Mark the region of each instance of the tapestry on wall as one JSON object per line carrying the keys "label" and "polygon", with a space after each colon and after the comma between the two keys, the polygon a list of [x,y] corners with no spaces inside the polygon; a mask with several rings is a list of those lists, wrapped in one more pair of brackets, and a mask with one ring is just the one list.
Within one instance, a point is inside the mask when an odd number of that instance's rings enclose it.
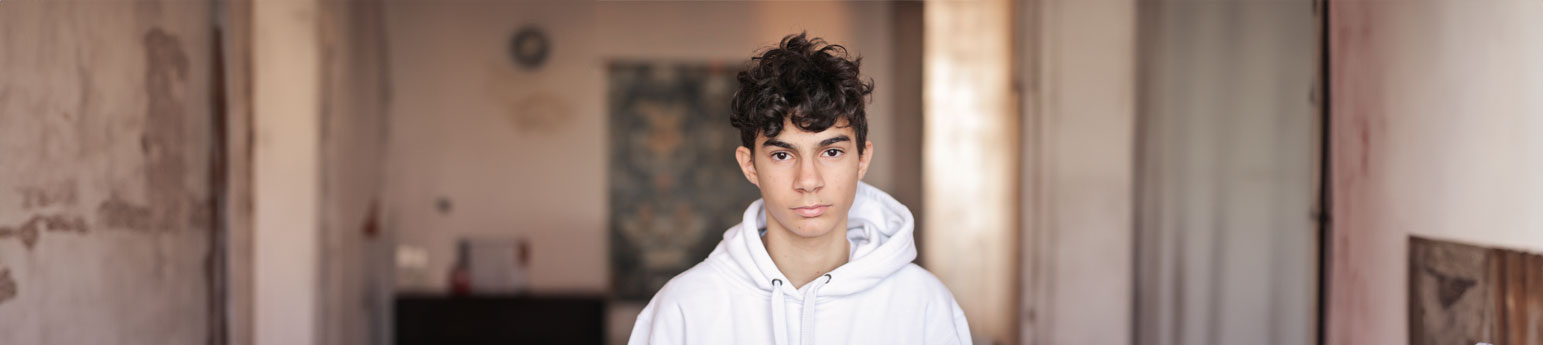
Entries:
{"label": "tapestry on wall", "polygon": [[609,204],[612,279],[615,295],[622,300],[646,301],[669,279],[705,258],[729,227],[739,223],[745,207],[760,196],[757,190],[745,179],[735,163],[734,150],[739,144],[738,132],[729,125],[729,102],[737,86],[733,65],[701,63],[612,62],[608,70]]}

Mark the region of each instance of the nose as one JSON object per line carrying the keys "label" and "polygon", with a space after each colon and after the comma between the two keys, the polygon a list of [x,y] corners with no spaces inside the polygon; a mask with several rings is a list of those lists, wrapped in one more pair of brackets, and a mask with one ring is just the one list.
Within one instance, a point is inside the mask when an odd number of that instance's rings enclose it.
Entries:
{"label": "nose", "polygon": [[823,179],[818,168],[815,161],[811,159],[799,160],[797,172],[794,182],[794,189],[805,193],[811,193],[819,191],[823,186]]}

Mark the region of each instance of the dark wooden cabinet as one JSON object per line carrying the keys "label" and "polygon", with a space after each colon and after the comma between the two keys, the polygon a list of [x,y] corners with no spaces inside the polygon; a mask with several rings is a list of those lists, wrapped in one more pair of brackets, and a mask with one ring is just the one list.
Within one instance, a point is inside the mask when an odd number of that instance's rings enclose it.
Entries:
{"label": "dark wooden cabinet", "polygon": [[603,297],[591,296],[495,295],[491,296],[399,295],[395,300],[395,340],[398,345],[481,345],[504,344],[603,344],[605,340],[606,301]]}

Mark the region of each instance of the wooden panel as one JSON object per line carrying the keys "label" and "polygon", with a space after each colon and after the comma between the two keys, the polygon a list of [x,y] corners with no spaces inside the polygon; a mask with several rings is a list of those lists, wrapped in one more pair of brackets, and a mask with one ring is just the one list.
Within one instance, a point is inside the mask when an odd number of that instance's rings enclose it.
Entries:
{"label": "wooden panel", "polygon": [[1410,345],[1471,344],[1493,337],[1495,305],[1488,277],[1492,276],[1490,251],[1480,247],[1411,237],[1410,244]]}
{"label": "wooden panel", "polygon": [[1410,344],[1473,344],[1481,342],[1495,344],[1543,344],[1543,255],[1418,238],[1410,238]]}
{"label": "wooden panel", "polygon": [[1499,320],[1494,324],[1495,344],[1543,344],[1543,256],[1499,249],[1491,249],[1490,256],[1494,286],[1496,293],[1494,301],[1497,307]]}

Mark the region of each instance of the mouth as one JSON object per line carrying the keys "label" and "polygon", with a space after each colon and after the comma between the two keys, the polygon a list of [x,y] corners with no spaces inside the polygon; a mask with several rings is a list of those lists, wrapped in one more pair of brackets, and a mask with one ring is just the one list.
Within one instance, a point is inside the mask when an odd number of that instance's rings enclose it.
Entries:
{"label": "mouth", "polygon": [[813,218],[824,214],[831,205],[814,205],[810,206],[798,207],[792,209],[799,215],[806,218]]}

